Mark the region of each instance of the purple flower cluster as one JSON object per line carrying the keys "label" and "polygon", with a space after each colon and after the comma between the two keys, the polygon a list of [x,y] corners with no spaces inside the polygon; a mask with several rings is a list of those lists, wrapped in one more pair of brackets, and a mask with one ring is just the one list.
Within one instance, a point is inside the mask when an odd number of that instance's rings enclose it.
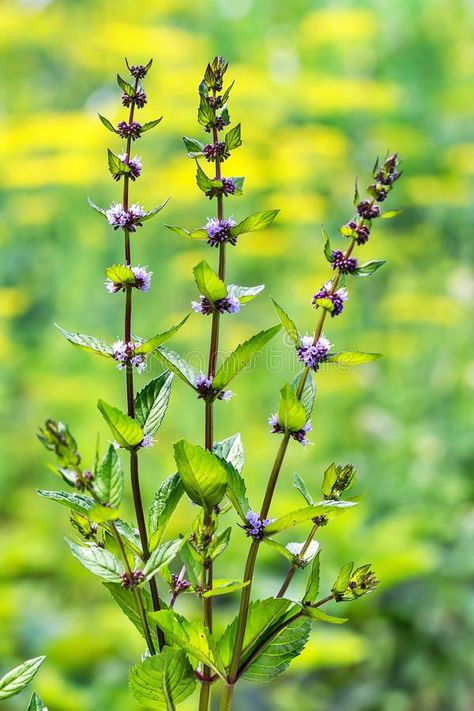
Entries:
{"label": "purple flower cluster", "polygon": [[240,302],[238,298],[230,295],[228,295],[222,299],[218,300],[214,303],[205,297],[201,295],[199,301],[192,301],[192,309],[197,313],[201,313],[204,315],[210,315],[213,311],[217,311],[222,314],[226,312],[231,313],[236,313],[240,311]]}
{"label": "purple flower cluster", "polygon": [[206,224],[205,228],[207,232],[208,236],[207,242],[210,246],[217,247],[220,243],[227,242],[235,246],[237,241],[237,237],[232,236],[230,232],[231,228],[235,226],[236,222],[232,218],[221,220],[214,218],[210,218]]}
{"label": "purple flower cluster", "polygon": [[213,161],[217,158],[224,160],[230,156],[230,152],[226,148],[225,142],[220,142],[218,141],[211,144],[207,144],[202,150],[203,154],[209,162]]}
{"label": "purple flower cluster", "polygon": [[214,127],[218,131],[223,130],[229,123],[229,119],[222,116],[216,116],[214,120],[206,125],[204,128],[205,131],[210,133]]}
{"label": "purple flower cluster", "polygon": [[[309,442],[306,436],[308,433],[312,431],[312,426],[310,421],[308,420],[303,427],[299,430],[290,433],[291,437],[304,446],[306,446]],[[285,429],[279,423],[277,414],[272,414],[268,420],[271,427],[271,433],[284,433]]]}
{"label": "purple flower cluster", "polygon": [[359,246],[364,244],[368,241],[370,234],[370,227],[367,225],[358,223],[354,220],[350,220],[344,227],[349,230],[353,233],[352,235]]}
{"label": "purple flower cluster", "polygon": [[145,369],[146,365],[144,354],[134,354],[137,345],[132,342],[125,343],[120,339],[113,344],[113,357],[118,363],[117,368],[120,370],[125,370],[129,364],[130,365],[136,368],[138,373],[142,373]]}
{"label": "purple flower cluster", "polygon": [[176,596],[183,592],[191,587],[191,583],[187,580],[173,573],[171,575],[171,587],[173,592]]}
{"label": "purple flower cluster", "polygon": [[145,77],[147,73],[148,69],[149,68],[143,65],[131,65],[133,66],[129,66],[129,70],[132,76],[137,79],[141,79]]}
{"label": "purple flower cluster", "polygon": [[116,293],[121,290],[125,290],[129,286],[145,292],[150,289],[152,272],[148,272],[145,267],[139,266],[134,266],[126,265],[133,273],[135,277],[135,282],[132,284],[117,282],[107,278],[106,285],[106,289],[111,293]]}
{"label": "purple flower cluster", "polygon": [[300,343],[297,349],[298,358],[308,367],[315,371],[317,371],[321,362],[325,360],[330,349],[331,345],[328,340],[322,335],[314,345],[314,338],[310,336],[302,336],[300,339]]}
{"label": "purple flower cluster", "polygon": [[141,134],[142,127],[140,123],[133,121],[129,123],[125,121],[120,121],[117,125],[117,131],[120,137],[127,139],[129,136],[133,141],[139,138]]}
{"label": "purple flower cluster", "polygon": [[141,442],[139,446],[141,448],[151,448],[155,442],[152,435],[150,434],[146,434]]}
{"label": "purple flower cluster", "polygon": [[[122,154],[117,154],[117,157],[124,163],[129,166],[130,170],[128,174],[131,179],[134,180],[141,175],[142,167],[141,157],[135,156],[130,159],[126,152]],[[114,179],[118,181],[123,173],[117,173],[113,175]]]}
{"label": "purple flower cluster", "polygon": [[205,193],[210,199],[219,194],[221,194],[225,196],[235,194],[236,187],[233,178],[217,178],[217,177],[213,180],[221,180],[223,186],[219,188],[213,187]]}
{"label": "purple flower cluster", "polygon": [[141,218],[145,216],[146,212],[143,207],[135,203],[130,206],[128,210],[124,210],[121,203],[114,203],[106,212],[106,216],[109,223],[116,230],[120,228],[129,232],[135,232],[137,227],[142,225]]}
{"label": "purple flower cluster", "polygon": [[247,536],[251,537],[255,540],[260,541],[264,538],[264,528],[268,526],[274,519],[262,519],[259,513],[249,510],[245,516],[247,523],[243,527],[246,532]]}
{"label": "purple flower cluster", "polygon": [[358,259],[354,257],[346,257],[342,250],[333,250],[332,253],[332,268],[338,271],[343,274],[352,273],[357,269],[358,265]]}
{"label": "purple flower cluster", "polygon": [[142,108],[147,102],[147,97],[145,92],[140,87],[133,96],[129,96],[125,91],[122,95],[122,103],[124,107],[130,107],[133,102],[137,108]]}
{"label": "purple flower cluster", "polygon": [[132,572],[130,576],[127,572],[122,573],[121,578],[121,583],[122,587],[126,589],[130,589],[143,582],[144,582],[145,578],[143,571],[138,570]]}
{"label": "purple flower cluster", "polygon": [[334,317],[338,315],[343,311],[344,303],[348,298],[348,291],[343,287],[332,293],[332,281],[328,280],[324,285],[313,297],[312,302],[313,305],[318,306],[317,300],[324,299],[330,300],[332,304],[331,317]]}
{"label": "purple flower cluster", "polygon": [[[215,394],[215,392],[212,386],[212,380],[204,375],[205,374],[201,372],[197,377],[195,383],[195,387],[198,393],[198,398],[204,399]],[[217,399],[225,401],[229,401],[233,397],[233,392],[229,390],[223,390],[218,393]]]}
{"label": "purple flower cluster", "polygon": [[380,216],[380,209],[378,205],[375,205],[373,200],[366,199],[359,202],[356,207],[358,213],[362,218],[366,220],[370,220],[376,218]]}

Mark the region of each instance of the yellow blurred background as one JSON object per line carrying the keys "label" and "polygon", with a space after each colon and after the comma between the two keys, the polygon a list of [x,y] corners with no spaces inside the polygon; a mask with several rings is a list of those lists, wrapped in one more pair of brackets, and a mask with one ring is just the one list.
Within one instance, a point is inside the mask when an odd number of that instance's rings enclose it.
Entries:
{"label": "yellow blurred background", "polygon": [[[0,291],[1,429],[0,524],[0,673],[26,657],[48,654],[35,684],[51,711],[122,711],[139,708],[127,691],[127,669],[142,653],[142,642],[101,586],[69,556],[62,538],[69,531],[66,512],[35,496],[35,489],[56,487],[34,432],[48,416],[68,422],[86,458],[92,456],[98,431],[105,443],[108,436],[95,405],[98,397],[123,406],[123,378],[109,363],[71,348],[52,327],[52,322],[111,341],[120,336],[122,302],[104,291],[104,267],[122,259],[122,239],[88,208],[86,196],[105,207],[121,195],[107,171],[106,149],[121,147],[97,120],[97,111],[115,121],[124,117],[114,73],[124,73],[124,55],[133,63],[156,60],[145,84],[149,99],[140,119],[165,118],[135,146],[144,163],[143,177],[132,185],[132,197],[149,209],[171,195],[169,206],[133,238],[134,263],[146,264],[155,273],[151,295],[136,295],[135,331],[147,337],[177,321],[196,297],[191,268],[201,259],[215,260],[215,251],[167,232],[164,223],[200,227],[213,208],[194,184],[195,164],[186,157],[181,135],[204,139],[196,120],[198,84],[207,60],[220,53],[230,61],[229,77],[236,80],[230,104],[232,122],[241,121],[244,143],[228,164],[231,175],[246,175],[244,196],[227,200],[225,209],[239,219],[256,210],[280,207],[281,213],[272,230],[243,237],[229,253],[229,281],[241,284],[266,283],[265,293],[223,324],[223,350],[276,321],[268,295],[272,294],[306,331],[312,328],[311,296],[328,277],[319,228],[323,222],[337,243],[337,228],[351,217],[354,176],[366,186],[375,157],[397,149],[405,171],[390,198],[390,208],[404,208],[398,219],[377,223],[363,257],[388,259],[388,264],[370,280],[354,280],[344,316],[330,323],[326,333],[339,350],[384,351],[383,361],[350,372],[322,371],[319,377],[312,448],[291,448],[273,511],[275,516],[300,502],[290,484],[295,470],[319,488],[322,472],[331,461],[351,462],[358,468],[362,505],[320,534],[323,585],[329,588],[337,567],[348,560],[372,562],[382,583],[376,595],[343,608],[351,622],[336,628],[318,625],[307,648],[285,675],[267,687],[242,684],[235,709],[322,711],[466,711],[474,707],[470,658],[474,613],[468,585],[472,580],[472,489],[468,478],[473,461],[471,396],[474,383],[472,352],[472,207],[469,203],[474,167],[473,5],[467,0],[333,0],[194,0],[121,0],[4,0],[0,2],[0,155],[4,155],[0,189],[1,286]],[[247,454],[245,473],[251,500],[258,507],[276,444],[267,424],[280,388],[297,367],[282,339],[274,344],[280,365],[269,370],[264,361],[235,383],[235,400],[219,409],[218,438],[241,431]],[[158,444],[143,456],[143,485],[148,502],[162,479],[173,471],[171,443],[184,436],[199,443],[202,438],[202,405],[177,381]],[[181,352],[203,353],[209,338],[209,322],[195,315],[172,343]],[[272,596],[285,571],[284,561],[262,555],[255,595]],[[219,573],[229,577],[241,575],[244,538],[237,532]],[[227,595],[216,603],[221,626],[233,619],[236,599]],[[190,510],[184,504],[171,532],[186,530]],[[26,708],[24,695],[4,704],[5,711]],[[192,699],[181,707],[186,711],[196,707]]]}

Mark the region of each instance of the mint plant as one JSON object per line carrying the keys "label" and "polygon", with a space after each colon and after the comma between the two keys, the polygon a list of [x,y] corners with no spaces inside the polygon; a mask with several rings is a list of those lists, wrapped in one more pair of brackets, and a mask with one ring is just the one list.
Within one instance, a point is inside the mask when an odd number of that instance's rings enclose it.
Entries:
{"label": "mint plant", "polygon": [[[0,678],[0,701],[13,697],[20,693],[32,680],[46,657],[42,656],[27,660],[18,666],[12,669]],[[48,711],[42,700],[36,692],[33,692],[26,711]]]}
{"label": "mint plant", "polygon": [[[128,117],[115,126],[101,115],[104,126],[126,142],[122,152],[108,151],[108,166],[114,180],[122,184],[122,198],[107,210],[90,204],[124,239],[124,261],[106,268],[106,290],[123,298],[123,339],[112,343],[57,327],[72,345],[109,359],[124,375],[125,412],[100,398],[97,405],[112,433],[113,442],[103,452],[98,448],[93,465],[85,468],[75,439],[66,425],[49,419],[39,433],[40,441],[57,456],[56,472],[69,490],[38,493],[69,508],[73,534],[68,543],[72,553],[86,568],[103,580],[106,588],[146,641],[145,654],[130,671],[130,688],[136,699],[146,707],[171,710],[199,687],[199,711],[210,710],[212,688],[221,681],[221,710],[230,710],[237,681],[268,682],[283,672],[306,645],[313,622],[340,624],[347,620],[322,611],[326,603],[355,600],[374,591],[377,581],[370,565],[344,564],[330,590],[319,593],[320,546],[316,539],[319,529],[357,505],[357,498],[346,496],[356,477],[353,465],[331,463],[322,475],[322,493],[311,491],[301,476],[295,475],[294,485],[304,499],[300,508],[274,520],[270,511],[289,445],[307,445],[315,396],[315,377],[322,374],[320,366],[369,364],[381,354],[335,350],[323,330],[329,318],[337,318],[345,311],[351,278],[371,276],[385,263],[379,259],[360,263],[354,253],[370,239],[374,219],[394,217],[396,210],[382,213],[381,207],[400,175],[396,153],[375,164],[366,197],[361,198],[356,184],[353,217],[339,230],[347,246],[333,250],[328,234],[323,230],[324,254],[331,272],[311,300],[317,323],[309,335],[302,332],[280,304],[273,302],[279,322],[249,338],[219,362],[220,327],[263,291],[264,285],[244,286],[227,282],[228,261],[243,235],[270,227],[279,210],[259,211],[237,222],[227,214],[227,204],[243,194],[244,177],[228,175],[226,162],[242,143],[240,124],[230,126],[229,100],[233,82],[224,87],[228,63],[218,56],[207,67],[199,88],[198,120],[208,142],[184,137],[187,154],[195,163],[197,186],[216,209],[205,225],[195,228],[167,225],[171,232],[209,247],[216,264],[203,259],[193,269],[197,290],[191,309],[209,324],[209,350],[205,373],[197,370],[180,354],[164,345],[187,321],[189,313],[178,324],[148,339],[132,335],[132,305],[135,291],[150,292],[152,272],[132,262],[132,242],[142,226],[165,206],[166,201],[150,211],[131,201],[131,189],[142,173],[142,161],[131,153],[132,144],[161,120],[138,124],[135,113],[148,101],[142,83],[153,64],[128,66],[132,81],[117,78]],[[287,333],[301,371],[281,388],[275,412],[269,416],[269,431],[280,439],[261,505],[248,502],[245,483],[243,443],[238,433],[216,441],[214,430],[222,408],[230,407],[230,383],[283,328]],[[173,444],[177,471],[161,483],[146,513],[141,491],[139,460],[142,449],[151,447],[167,410],[174,375],[204,404],[203,443],[182,439]],[[261,545],[289,561],[286,577],[268,599],[252,601],[252,589]],[[232,536],[250,539],[246,562],[241,579],[221,577],[225,567],[222,558]],[[183,495],[191,501],[190,522],[177,539],[169,540],[165,530]],[[234,594],[240,598],[237,617],[220,621],[214,630],[214,596]],[[135,520],[124,521],[121,511],[126,479],[130,481]],[[166,368],[137,391],[135,378],[147,372],[152,361]],[[303,597],[288,593],[295,574],[309,570]],[[305,540],[283,543],[278,538],[300,524],[308,527]],[[192,596],[191,618],[178,613],[181,595]]]}

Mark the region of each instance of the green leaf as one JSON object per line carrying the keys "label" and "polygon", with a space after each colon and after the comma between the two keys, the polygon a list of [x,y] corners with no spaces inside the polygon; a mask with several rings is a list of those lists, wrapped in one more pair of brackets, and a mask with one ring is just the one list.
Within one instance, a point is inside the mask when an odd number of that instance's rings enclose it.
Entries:
{"label": "green leaf", "polygon": [[115,284],[135,284],[136,279],[134,274],[130,268],[122,264],[115,264],[105,269],[105,273],[108,279],[109,279]]}
{"label": "green leaf", "polygon": [[177,375],[182,380],[188,384],[194,389],[196,380],[198,376],[198,371],[192,366],[187,363],[180,354],[165,347],[161,346],[156,350],[154,354],[161,362],[164,366]]}
{"label": "green leaf", "polygon": [[167,524],[170,518],[177,506],[184,492],[183,484],[178,473],[175,473],[163,481],[155,495],[150,510],[149,516],[150,546],[153,550],[161,539]]}
{"label": "green leaf", "polygon": [[265,211],[252,214],[230,229],[230,234],[235,237],[242,234],[264,229],[271,225],[280,210],[278,209]]}
{"label": "green leaf", "polygon": [[195,157],[201,155],[204,147],[204,144],[197,140],[184,136],[183,138],[189,157]]}
{"label": "green leaf", "polygon": [[28,706],[27,711],[49,711],[40,697],[35,691],[33,693]]}
{"label": "green leaf", "polygon": [[320,582],[320,560],[319,549],[315,557],[314,557],[310,573],[308,578],[305,592],[303,598],[303,604],[308,602],[313,603],[316,599],[319,592]]}
{"label": "green leaf", "polygon": [[106,217],[106,210],[103,209],[99,207],[92,201],[90,197],[87,197],[89,205],[93,208],[91,209],[93,209],[104,217]]}
{"label": "green leaf", "polygon": [[310,506],[292,512],[274,521],[264,529],[264,534],[269,536],[292,527],[315,517],[323,515],[331,519],[345,512],[345,509],[352,507],[356,503],[347,501],[328,501],[323,503]]}
{"label": "green leaf", "polygon": [[291,319],[275,300],[271,297],[275,308],[282,324],[285,330],[291,339],[295,344],[299,344],[300,336],[297,327]]}
{"label": "green leaf", "polygon": [[135,418],[142,427],[145,435],[149,435],[154,436],[160,427],[168,406],[170,397],[173,374],[168,371],[166,371],[159,376],[151,380],[135,397]]}
{"label": "green leaf", "polygon": [[216,455],[222,459],[224,459],[236,469],[241,474],[244,463],[244,450],[240,432],[221,441],[213,443],[213,450]]}
{"label": "green leaf", "polygon": [[56,323],[54,325],[67,340],[74,345],[84,350],[95,353],[102,356],[109,357],[113,357],[113,348],[101,340],[88,335],[77,333],[69,332],[65,330]]}
{"label": "green leaf", "polygon": [[119,133],[118,132],[114,127],[110,121],[102,115],[98,114],[99,118],[102,123],[107,129],[115,134]]}
{"label": "green leaf", "polygon": [[199,188],[205,193],[209,191],[213,186],[214,182],[219,182],[222,187],[222,181],[216,181],[212,180],[207,176],[196,159],[197,174],[196,172],[196,182]]}
{"label": "green leaf", "polygon": [[253,299],[260,293],[265,289],[265,285],[259,285],[252,287],[239,286],[237,285],[231,284],[227,286],[227,291],[229,295],[239,299],[239,302],[242,304],[249,302]]}
{"label": "green leaf", "polygon": [[354,565],[354,562],[350,562],[341,567],[335,582],[331,590],[336,595],[343,594],[347,589],[351,576]]}
{"label": "green leaf", "polygon": [[299,474],[295,473],[294,476],[293,485],[302,495],[310,506],[314,505],[314,500],[310,493],[306,484],[303,479]]}
{"label": "green leaf", "polygon": [[263,542],[272,549],[280,555],[281,555],[285,558],[292,563],[293,561],[293,556],[289,550],[284,546],[276,541],[270,538],[263,538]]}
{"label": "green leaf", "polygon": [[194,503],[201,505],[204,509],[210,509],[221,501],[226,492],[227,478],[227,470],[231,467],[214,454],[205,449],[184,440],[181,440],[174,445],[174,455],[177,466],[185,491]]}
{"label": "green leaf", "polygon": [[403,212],[403,210],[393,210],[385,212],[384,212],[380,215],[381,219],[391,219],[397,216]]}
{"label": "green leaf", "polygon": [[[145,637],[141,617],[136,606],[136,601],[132,590],[123,588],[122,585],[115,583],[102,583],[108,589],[117,604],[143,637]],[[151,611],[152,607],[152,602],[150,593],[142,586],[140,590],[141,595],[144,600],[146,609]],[[157,641],[156,630],[152,627],[150,631],[154,640]]]}
{"label": "green leaf", "polygon": [[11,670],[0,679],[0,700],[9,698],[20,692],[34,677],[46,656],[39,657],[30,659]]}
{"label": "green leaf", "polygon": [[250,508],[249,502],[246,495],[246,487],[245,482],[239,471],[230,464],[227,467],[227,496],[240,516],[244,523],[247,523],[246,518],[246,514]]}
{"label": "green leaf", "polygon": [[214,649],[214,644],[206,628],[202,625],[196,622],[192,622],[183,617],[172,610],[160,610],[162,611],[149,613],[149,617],[164,633],[167,640],[183,648],[191,655],[203,663],[211,667],[219,676],[223,677],[224,671],[216,659]]}
{"label": "green leaf", "polygon": [[[186,567],[186,576],[196,590],[201,584],[200,575],[201,577],[202,556],[196,556],[196,551],[187,541],[181,549],[180,553],[183,563]],[[196,561],[196,557],[200,557],[200,562]]]}
{"label": "green leaf", "polygon": [[240,590],[249,585],[249,581],[245,582],[241,580],[226,580],[224,581],[214,580],[213,586],[211,590],[208,590],[202,593],[201,598],[208,598],[222,595],[231,593]]}
{"label": "green leaf", "polygon": [[312,372],[310,371],[302,371],[292,380],[292,387],[296,394],[299,385],[303,376],[306,375],[305,382],[301,396],[300,401],[306,411],[307,419],[310,417],[313,410],[316,391],[316,388]]}
{"label": "green leaf", "polygon": [[118,454],[111,444],[100,464],[96,467],[93,483],[95,492],[101,502],[109,505],[113,508],[119,508],[123,497],[124,479],[124,475]]}
{"label": "green leaf", "polygon": [[197,229],[192,231],[187,230],[178,226],[166,224],[165,227],[174,232],[182,236],[193,239],[208,240],[208,235],[206,229],[202,228]]}
{"label": "green leaf", "polygon": [[118,74],[117,75],[117,82],[119,86],[125,94],[130,97],[133,97],[135,93],[133,86],[127,82]]}
{"label": "green leaf", "polygon": [[122,160],[109,149],[107,149],[108,157],[108,165],[110,173],[115,176],[124,174],[125,175],[130,173],[130,166]]}
{"label": "green leaf", "polygon": [[278,411],[278,422],[281,427],[290,432],[295,432],[301,429],[307,421],[307,413],[302,403],[297,398],[295,392],[291,386],[287,384],[281,390]]}
{"label": "green leaf", "polygon": [[293,659],[299,655],[304,648],[308,640],[311,628],[309,621],[304,618],[300,618],[291,623],[280,632],[262,651],[258,656],[239,677],[247,681],[260,683],[272,680],[286,670]]}
{"label": "green leaf", "polygon": [[193,272],[197,286],[201,294],[211,301],[213,303],[227,296],[227,288],[225,284],[204,259],[199,264],[194,267]]}
{"label": "green leaf", "polygon": [[358,187],[358,181],[356,177],[355,181],[354,194],[353,200],[354,206],[357,206],[358,202],[359,202],[360,198]]}
{"label": "green leaf", "polygon": [[81,546],[66,538],[68,544],[72,553],[83,566],[91,572],[108,582],[117,583],[121,581],[121,576],[124,571],[122,563],[110,552],[105,549],[95,545],[85,546]]}
{"label": "green leaf", "polygon": [[229,543],[232,531],[232,527],[228,527],[221,532],[214,536],[210,544],[207,549],[207,555],[214,561],[218,556],[222,554],[227,547]]}
{"label": "green leaf", "polygon": [[103,505],[99,504],[95,504],[88,513],[88,518],[92,521],[96,523],[105,523],[111,521],[117,520],[119,517],[119,513],[118,509]]}
{"label": "green leaf", "polygon": [[[265,632],[283,616],[292,602],[283,598],[269,598],[264,600],[258,600],[250,604],[248,618],[244,638],[242,660],[250,653],[263,633]],[[238,616],[233,621],[227,628],[221,637],[218,642],[219,655],[224,666],[229,667],[235,646]]]}
{"label": "green leaf", "polygon": [[37,490],[37,493],[44,498],[50,499],[62,505],[79,514],[87,517],[90,511],[96,504],[93,498],[77,493],[70,493],[58,491]]}
{"label": "green leaf", "polygon": [[334,624],[343,624],[347,622],[349,618],[340,618],[333,616],[327,614],[317,607],[305,606],[303,607],[306,616],[314,620],[326,622]]}
{"label": "green leaf", "polygon": [[241,176],[237,176],[232,178],[234,182],[234,184],[236,188],[234,195],[234,196],[238,196],[242,194],[245,177]]}
{"label": "green leaf", "polygon": [[222,96],[222,105],[225,105],[227,102],[232,88],[235,82],[235,80],[231,82],[231,83],[226,90]]}
{"label": "green leaf", "polygon": [[230,151],[239,147],[242,145],[241,134],[241,124],[239,123],[228,132],[225,136],[225,146],[227,151]]}
{"label": "green leaf", "polygon": [[174,711],[176,705],[191,695],[195,689],[196,681],[194,671],[188,659],[184,650],[165,647],[161,652],[145,659],[130,670],[129,681],[131,691],[136,700],[147,707],[167,711]]}
{"label": "green leaf", "polygon": [[147,580],[153,577],[163,567],[168,565],[177,555],[184,542],[184,538],[181,538],[166,542],[158,546],[151,554],[144,567],[143,572]]}
{"label": "green leaf", "polygon": [[140,222],[142,223],[149,220],[155,216],[157,214],[166,206],[170,199],[170,197],[169,197],[165,200],[159,205],[146,213],[145,215],[140,218]]}
{"label": "green leaf", "polygon": [[[298,563],[300,567],[304,567],[312,561],[319,552],[320,548],[320,544],[312,539],[308,546],[306,542],[290,542],[286,544],[286,548],[291,555],[293,560]],[[306,548],[304,555],[302,554],[303,548]]]}
{"label": "green leaf", "polygon": [[141,126],[141,133],[147,132],[155,127],[161,122],[163,117],[158,117],[160,118],[147,122]]}
{"label": "green leaf", "polygon": [[335,463],[333,463],[324,471],[322,490],[323,497],[329,499],[333,498],[332,494],[334,485],[336,483],[338,476],[337,467]]}
{"label": "green leaf", "polygon": [[329,235],[328,234],[324,227],[322,227],[322,234],[324,241],[324,253],[326,258],[329,263],[332,263],[333,259],[332,252]]}
{"label": "green leaf", "polygon": [[205,96],[200,95],[200,102],[198,110],[198,120],[199,124],[205,127],[209,124],[213,125],[215,119],[214,112],[207,101]]}
{"label": "green leaf", "polygon": [[386,260],[373,260],[360,265],[350,274],[360,277],[364,277],[372,275],[376,271],[386,263]]}
{"label": "green leaf", "polygon": [[226,359],[216,374],[213,380],[212,386],[218,393],[250,362],[254,355],[266,345],[280,330],[281,326],[279,324],[266,330],[261,331],[237,347],[233,353]]}
{"label": "green leaf", "polygon": [[334,363],[351,366],[356,366],[375,361],[383,357],[383,355],[379,353],[366,353],[358,351],[353,352],[343,351],[342,352],[329,354],[324,362]]}
{"label": "green leaf", "polygon": [[120,446],[130,449],[132,449],[142,442],[144,436],[144,432],[141,426],[133,419],[118,409],[109,405],[99,398],[97,406],[111,430],[113,436]]}

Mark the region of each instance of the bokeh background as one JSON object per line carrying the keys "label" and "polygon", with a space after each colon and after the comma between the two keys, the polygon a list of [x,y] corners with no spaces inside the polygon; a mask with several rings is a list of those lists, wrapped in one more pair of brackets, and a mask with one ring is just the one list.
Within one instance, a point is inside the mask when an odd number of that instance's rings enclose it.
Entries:
{"label": "bokeh background", "polygon": [[[293,471],[301,472],[317,491],[324,468],[333,460],[356,464],[359,474],[357,489],[365,494],[359,508],[321,532],[323,585],[329,587],[338,566],[350,559],[373,563],[382,582],[378,594],[345,607],[351,622],[341,627],[318,625],[306,649],[287,674],[268,686],[241,685],[235,709],[332,711],[466,711],[474,706],[470,683],[474,605],[469,589],[473,571],[470,472],[473,457],[470,400],[474,386],[472,351],[472,209],[468,206],[474,168],[473,108],[474,8],[468,0],[320,0],[238,0],[122,0],[0,1],[0,150],[3,160],[0,183],[1,288],[0,293],[1,424],[0,667],[3,672],[22,659],[44,653],[49,656],[35,683],[52,711],[138,710],[127,689],[126,672],[142,651],[141,640],[98,583],[69,556],[62,538],[68,531],[67,512],[35,496],[35,487],[54,488],[57,483],[44,464],[47,458],[35,438],[36,427],[49,416],[69,422],[86,460],[93,454],[97,432],[109,439],[95,406],[97,397],[123,405],[123,379],[112,365],[70,347],[52,327],[52,322],[111,340],[121,335],[122,302],[104,291],[104,267],[122,259],[122,240],[86,205],[87,194],[104,207],[121,194],[107,172],[106,149],[121,146],[97,121],[97,111],[117,121],[122,115],[114,73],[122,71],[125,53],[134,64],[156,58],[146,84],[150,102],[140,116],[165,119],[136,146],[144,161],[144,176],[132,186],[133,196],[150,208],[171,194],[169,206],[133,238],[134,262],[146,264],[155,272],[151,296],[137,294],[135,331],[148,336],[179,319],[195,296],[191,267],[216,252],[167,232],[165,221],[193,228],[201,225],[212,208],[194,184],[194,164],[186,158],[181,135],[204,137],[196,122],[197,88],[205,63],[218,52],[231,60],[230,76],[236,80],[231,102],[231,118],[242,121],[244,144],[228,163],[230,174],[247,176],[244,197],[227,200],[226,209],[239,219],[257,209],[283,208],[272,230],[243,237],[229,253],[231,282],[268,285],[265,294],[231,319],[224,319],[223,348],[227,349],[276,320],[267,294],[273,294],[306,330],[312,328],[311,296],[327,275],[319,231],[323,222],[337,241],[337,228],[351,216],[354,175],[365,185],[376,154],[399,150],[405,172],[390,199],[390,208],[405,209],[396,220],[379,222],[365,252],[368,258],[387,258],[389,264],[371,280],[354,280],[344,317],[330,322],[326,333],[339,349],[382,350],[387,357],[376,364],[350,372],[322,371],[319,377],[313,448],[291,448],[273,511],[277,515],[300,502],[291,485]],[[276,444],[265,421],[275,407],[278,390],[296,366],[282,338],[272,368],[265,359],[235,383],[236,399],[219,409],[218,437],[241,431],[247,451],[246,477],[252,501],[258,506]],[[173,470],[171,443],[181,437],[202,441],[202,404],[178,381],[158,445],[143,454],[143,484],[148,502],[160,481]],[[209,322],[195,315],[173,344],[182,352],[201,353],[207,346]],[[284,561],[261,555],[256,595],[273,595],[286,570]],[[246,543],[237,530],[220,575],[240,575]],[[221,626],[235,613],[235,597],[217,602]],[[187,528],[191,510],[184,504],[171,534]],[[11,710],[26,708],[25,694],[2,707]]]}

